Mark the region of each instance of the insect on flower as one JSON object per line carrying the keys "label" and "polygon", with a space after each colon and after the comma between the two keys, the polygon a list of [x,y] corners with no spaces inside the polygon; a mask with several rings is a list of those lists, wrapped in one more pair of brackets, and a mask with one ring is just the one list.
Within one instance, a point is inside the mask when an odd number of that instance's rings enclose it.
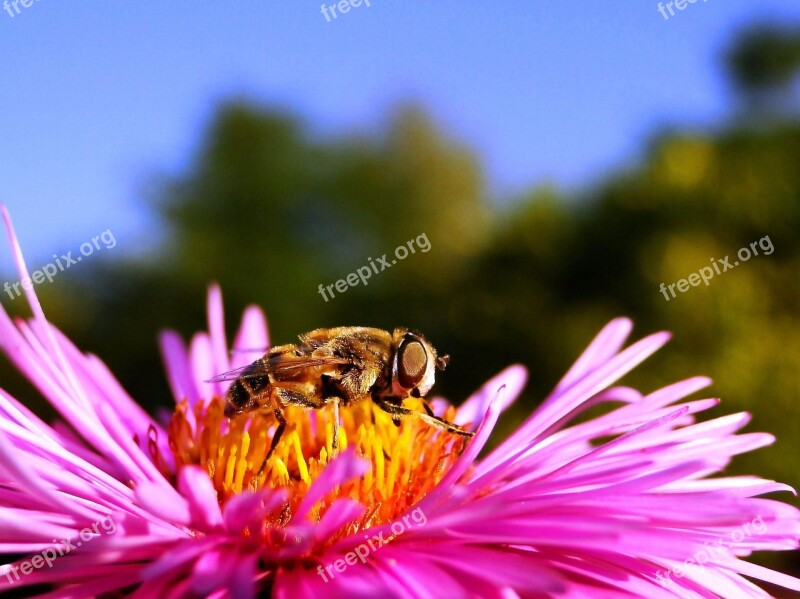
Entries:
{"label": "insect on flower", "polygon": [[[260,473],[275,450],[287,425],[284,409],[290,405],[319,410],[331,406],[333,410],[333,451],[338,449],[339,405],[348,406],[368,399],[390,416],[398,427],[402,417],[416,416],[428,423],[455,434],[471,438],[474,434],[436,415],[424,397],[434,384],[435,369],[444,370],[449,360],[449,356],[438,357],[435,349],[421,333],[403,328],[395,328],[393,332],[368,327],[339,327],[312,331],[299,336],[300,344],[287,344],[272,348],[261,358],[245,366],[214,377],[207,382],[233,381],[227,392],[225,414],[229,418],[259,410],[272,412],[277,423],[270,447],[260,468]],[[403,406],[403,400],[409,397],[420,399],[425,412],[419,413]]]}

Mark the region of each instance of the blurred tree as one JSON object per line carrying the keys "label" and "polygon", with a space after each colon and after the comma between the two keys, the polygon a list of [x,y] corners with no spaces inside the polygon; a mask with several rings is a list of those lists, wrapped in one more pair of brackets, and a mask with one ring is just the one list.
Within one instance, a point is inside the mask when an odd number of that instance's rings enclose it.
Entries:
{"label": "blurred tree", "polygon": [[735,40],[726,57],[727,68],[736,87],[743,93],[750,106],[762,114],[767,110],[797,108],[797,77],[800,70],[800,27],[770,24],[762,24],[746,28]]}

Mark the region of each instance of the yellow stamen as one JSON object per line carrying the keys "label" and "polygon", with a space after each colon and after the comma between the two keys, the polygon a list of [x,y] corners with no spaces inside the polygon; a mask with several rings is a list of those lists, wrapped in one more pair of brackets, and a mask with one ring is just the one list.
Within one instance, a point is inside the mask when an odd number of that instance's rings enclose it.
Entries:
{"label": "yellow stamen", "polygon": [[296,432],[292,432],[292,440],[298,465],[301,478],[306,484],[310,483],[310,479],[307,466],[302,451],[300,443],[300,439]]}
{"label": "yellow stamen", "polygon": [[[259,472],[277,424],[270,412],[255,412],[228,419],[224,418],[224,400],[215,398],[206,403],[198,402],[192,410],[185,401],[178,405],[169,426],[170,444],[178,466],[196,464],[206,469],[222,504],[243,491],[267,488],[288,490],[288,504],[267,518],[267,524],[280,527],[287,523],[310,487],[327,466],[333,453],[332,409],[308,411],[298,407],[286,408],[287,429],[263,471]],[[414,417],[405,417],[397,427],[389,416],[368,400],[341,408],[338,447],[340,453],[350,446],[371,463],[371,468],[362,478],[344,482],[312,508],[309,518],[319,519],[335,499],[348,498],[357,500],[367,508],[364,516],[339,534],[353,533],[364,528],[389,521],[405,513],[439,483],[463,448],[464,438],[446,432]],[[406,407],[421,411],[421,404],[407,399]],[[443,417],[452,420],[456,413],[451,406]],[[190,408],[197,425],[191,425]]]}

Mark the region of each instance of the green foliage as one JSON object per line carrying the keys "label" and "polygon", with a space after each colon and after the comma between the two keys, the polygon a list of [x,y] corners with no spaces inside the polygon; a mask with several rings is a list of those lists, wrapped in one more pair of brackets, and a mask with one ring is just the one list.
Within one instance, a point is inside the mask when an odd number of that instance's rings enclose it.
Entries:
{"label": "green foliage", "polygon": [[725,57],[726,66],[735,88],[743,100],[753,124],[771,122],[785,114],[797,114],[800,64],[800,27],[793,25],[767,23],[748,27],[737,37]]}
{"label": "green foliage", "polygon": [[737,40],[727,57],[728,67],[735,83],[745,90],[760,90],[785,86],[795,77],[800,66],[800,31],[797,27],[777,26],[772,24],[750,27]]}

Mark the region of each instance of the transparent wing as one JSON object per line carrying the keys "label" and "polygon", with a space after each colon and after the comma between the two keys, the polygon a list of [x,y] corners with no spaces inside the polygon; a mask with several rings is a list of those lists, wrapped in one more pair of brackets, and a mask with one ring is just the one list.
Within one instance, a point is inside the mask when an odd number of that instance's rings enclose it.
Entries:
{"label": "transparent wing", "polygon": [[348,364],[348,360],[333,356],[314,357],[308,356],[296,356],[290,353],[280,355],[267,359],[258,360],[248,365],[219,374],[204,382],[212,383],[235,380],[239,378],[253,378],[262,376],[272,373],[276,373],[319,366]]}

